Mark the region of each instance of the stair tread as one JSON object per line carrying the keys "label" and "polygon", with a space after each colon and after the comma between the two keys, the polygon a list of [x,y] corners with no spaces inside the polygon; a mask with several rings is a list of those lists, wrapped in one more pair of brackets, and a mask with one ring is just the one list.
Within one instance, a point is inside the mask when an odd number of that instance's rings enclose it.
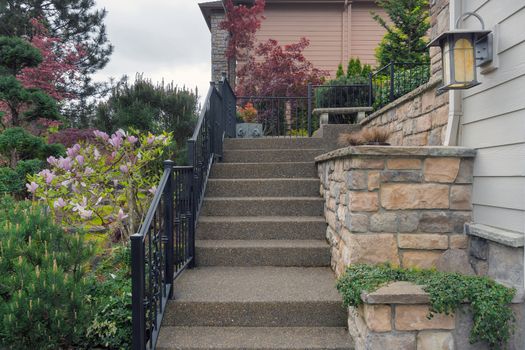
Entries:
{"label": "stair tread", "polygon": [[326,267],[243,267],[213,266],[215,267],[199,267],[186,271],[175,281],[174,290],[174,302],[241,303],[251,303],[278,302],[285,303],[296,302],[300,303],[309,302],[328,302],[343,303],[335,287],[335,278],[331,269]]}
{"label": "stair tread", "polygon": [[209,248],[284,248],[317,248],[328,249],[328,245],[325,240],[196,240],[195,243],[196,247]]}
{"label": "stair tread", "polygon": [[279,162],[245,162],[227,163],[223,162],[219,163],[214,163],[213,167],[240,166],[247,165],[245,166],[254,165],[261,166],[265,165],[269,165],[269,166],[273,165],[302,164],[306,165],[315,164],[314,160],[310,161],[301,161]]}
{"label": "stair tread", "polygon": [[311,177],[313,178],[211,178],[207,181],[212,182],[243,182],[241,181],[250,182],[258,182],[262,181],[273,182],[281,182],[285,181],[294,182],[300,182],[304,181],[313,182],[319,182],[319,178],[315,178]]}
{"label": "stair tread", "polygon": [[325,223],[325,218],[322,216],[200,216],[198,220],[200,222],[221,222],[219,223],[228,222],[268,222],[320,222]]}
{"label": "stair tread", "polygon": [[226,200],[237,201],[277,201],[275,200],[282,201],[301,201],[299,200],[308,201],[313,201],[311,200],[317,201],[324,202],[323,198],[315,196],[301,197],[291,197],[286,197],[205,197],[204,200],[207,201],[222,201]]}
{"label": "stair tread", "polygon": [[315,350],[320,349],[353,349],[352,342],[347,330],[343,327],[162,327],[161,336],[156,348],[160,350],[185,349],[219,349],[223,350],[240,349],[266,350],[279,349]]}

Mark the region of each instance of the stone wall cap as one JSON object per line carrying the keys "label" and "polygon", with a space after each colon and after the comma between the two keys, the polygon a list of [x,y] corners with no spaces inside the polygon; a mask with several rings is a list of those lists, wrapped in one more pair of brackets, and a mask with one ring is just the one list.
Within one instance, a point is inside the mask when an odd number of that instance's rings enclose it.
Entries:
{"label": "stone wall cap", "polygon": [[371,293],[362,292],[361,299],[368,304],[428,304],[430,300],[429,296],[430,295],[423,290],[422,286],[410,282],[401,281],[390,283],[382,287]]}
{"label": "stone wall cap", "polygon": [[342,148],[320,155],[314,159],[317,162],[321,162],[339,158],[357,157],[394,156],[399,156],[404,157],[408,156],[425,157],[453,157],[470,158],[475,157],[476,153],[475,149],[463,147],[439,146],[351,146]]}
{"label": "stone wall cap", "polygon": [[516,248],[523,247],[525,242],[525,238],[523,233],[511,231],[503,229],[475,223],[469,223],[465,225],[465,230],[468,235],[474,236],[482,238],[508,246]]}

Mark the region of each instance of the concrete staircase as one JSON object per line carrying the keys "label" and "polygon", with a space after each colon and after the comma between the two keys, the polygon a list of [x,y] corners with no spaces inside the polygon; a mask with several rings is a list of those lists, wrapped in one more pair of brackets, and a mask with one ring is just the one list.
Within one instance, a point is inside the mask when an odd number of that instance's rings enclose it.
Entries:
{"label": "concrete staircase", "polygon": [[264,139],[232,139],[225,142],[224,162],[213,166],[197,230],[196,253],[196,268],[185,271],[175,284],[174,298],[168,304],[157,348],[164,350],[185,349],[189,350],[204,349],[229,350],[244,349],[256,350],[285,349],[305,350],[324,349],[353,349],[352,342],[346,330],[346,314],[340,297],[335,289],[335,279],[330,267],[330,251],[324,237],[326,226],[323,216],[323,201],[319,196],[319,182],[314,161],[315,156],[324,153],[321,139],[309,138],[268,138]]}

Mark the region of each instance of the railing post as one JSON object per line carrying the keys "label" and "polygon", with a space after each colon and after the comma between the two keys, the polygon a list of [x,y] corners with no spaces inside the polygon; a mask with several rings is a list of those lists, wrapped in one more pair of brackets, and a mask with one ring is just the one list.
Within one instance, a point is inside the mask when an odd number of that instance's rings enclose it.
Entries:
{"label": "railing post", "polygon": [[190,178],[188,182],[190,185],[189,192],[191,213],[191,217],[188,234],[189,254],[192,259],[188,266],[190,268],[195,267],[195,233],[197,217],[198,203],[200,195],[197,190],[197,187],[199,183],[198,176],[195,165],[192,170],[189,174]]}
{"label": "railing post", "polygon": [[389,70],[390,74],[390,94],[389,96],[390,102],[394,101],[395,97],[394,92],[395,85],[394,81],[395,73],[394,68],[395,64],[392,62],[390,62],[390,66]]}
{"label": "railing post", "polygon": [[369,74],[369,88],[368,105],[370,107],[372,107],[373,103],[373,74],[371,71]]}
{"label": "railing post", "polygon": [[[163,193],[165,198],[164,205],[164,227],[165,253],[166,258],[165,269],[165,274],[166,284],[172,285],[174,273],[174,185],[173,187],[174,179],[173,168],[175,164],[172,160],[167,160],[163,162],[165,170],[169,170],[170,174]],[[173,287],[171,287],[168,296],[171,299],[173,295]]]}
{"label": "railing post", "polygon": [[310,83],[308,83],[307,93],[308,105],[308,123],[307,121],[308,127],[308,136],[311,137],[312,135],[312,89],[312,84]]}
{"label": "railing post", "polygon": [[138,234],[131,235],[131,268],[132,290],[132,350],[145,350],[146,345],[145,322],[145,311],[144,307],[145,297],[145,283],[144,268],[145,250],[142,236]]}

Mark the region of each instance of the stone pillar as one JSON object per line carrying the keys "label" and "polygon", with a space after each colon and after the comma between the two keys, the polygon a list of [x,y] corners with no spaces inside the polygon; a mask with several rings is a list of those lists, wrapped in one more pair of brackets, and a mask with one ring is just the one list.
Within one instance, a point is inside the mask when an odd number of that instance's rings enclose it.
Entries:
{"label": "stone pillar", "polygon": [[219,26],[220,22],[224,19],[224,13],[212,13],[210,17],[211,27],[211,39],[212,53],[211,57],[212,77],[211,76],[212,81],[218,81],[222,79],[222,74],[226,73],[231,84],[234,89],[235,75],[230,72],[228,61],[226,57],[226,52],[228,44],[229,33],[225,30],[220,29]]}

